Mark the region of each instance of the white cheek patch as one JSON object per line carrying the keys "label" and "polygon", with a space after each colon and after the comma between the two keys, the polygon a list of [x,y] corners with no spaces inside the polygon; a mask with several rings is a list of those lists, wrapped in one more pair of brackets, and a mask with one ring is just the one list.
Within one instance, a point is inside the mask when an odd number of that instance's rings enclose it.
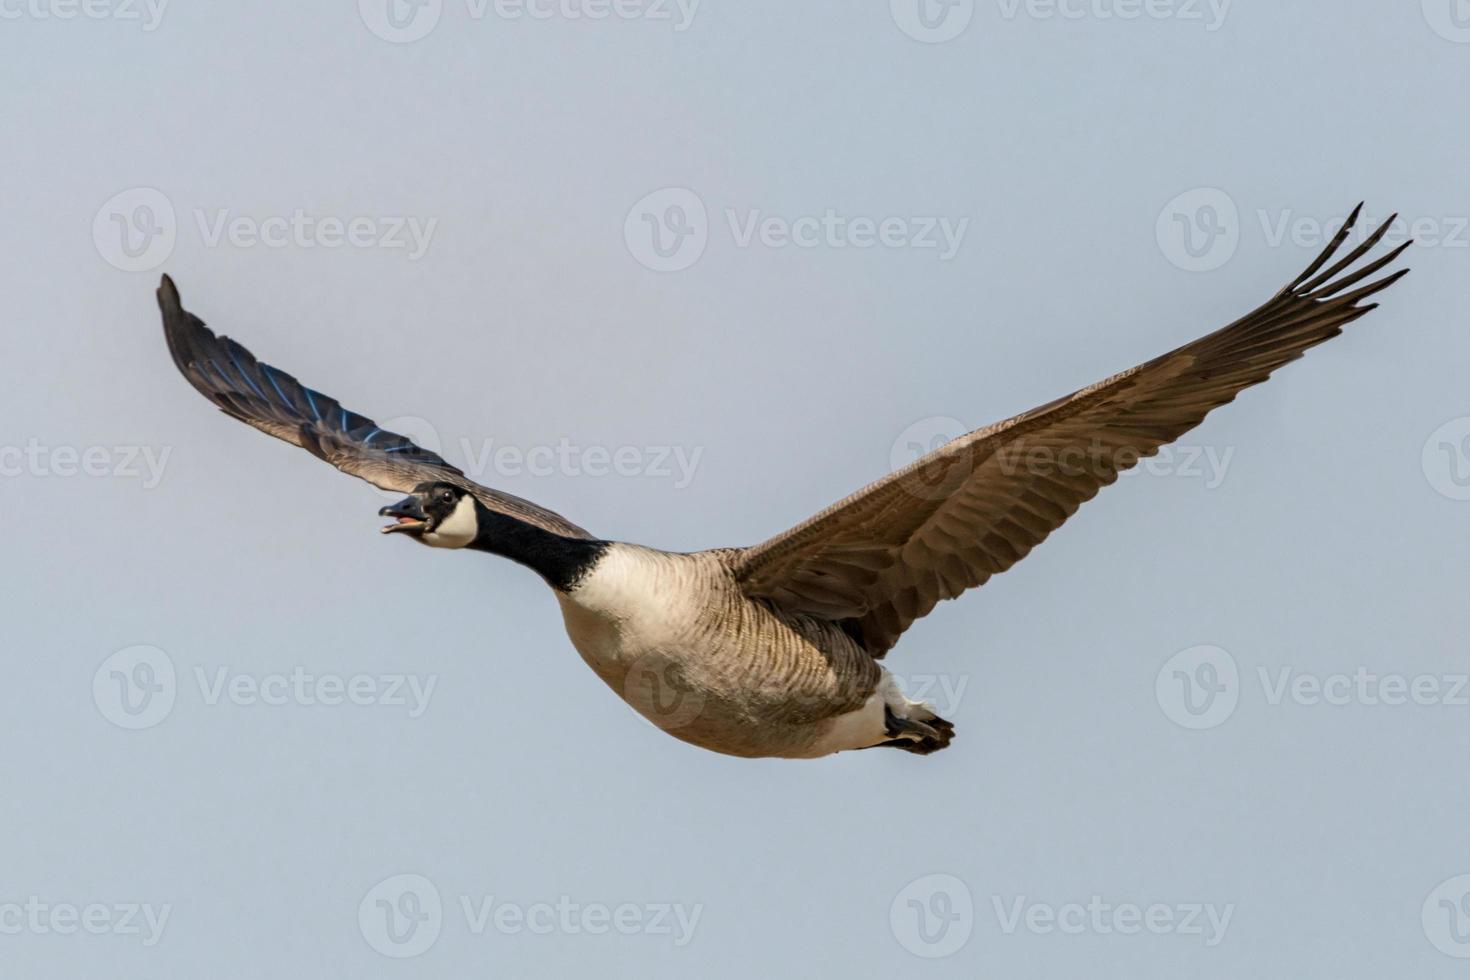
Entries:
{"label": "white cheek patch", "polygon": [[430,546],[444,548],[463,548],[473,542],[478,533],[478,522],[473,497],[467,494],[461,498],[452,513],[431,532],[427,532],[422,535],[422,540]]}

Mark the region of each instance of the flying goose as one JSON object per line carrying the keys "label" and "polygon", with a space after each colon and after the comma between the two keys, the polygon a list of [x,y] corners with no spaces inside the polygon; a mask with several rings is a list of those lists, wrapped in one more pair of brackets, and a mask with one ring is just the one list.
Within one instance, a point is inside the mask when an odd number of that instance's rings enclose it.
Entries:
{"label": "flying goose", "polygon": [[168,347],[184,378],[226,414],[301,448],[375,486],[408,494],[379,513],[396,521],[381,529],[438,548],[468,548],[507,557],[538,572],[555,592],[571,642],[595,673],[643,716],[688,743],[735,756],[809,758],[882,745],[924,755],[949,746],[955,728],[927,704],[908,699],[880,661],[910,625],[937,605],[1011,567],[1117,475],[1197,425],[1209,413],[1377,306],[1360,304],[1408,273],[1406,268],[1352,290],[1398,257],[1410,242],[1351,272],[1383,238],[1394,218],[1328,268],[1358,219],[1362,205],[1307,270],[1253,313],[1188,345],[1034,410],[960,437],[761,544],[683,554],[599,538],[557,514],[519,497],[477,484],[447,461],[264,363],[184,309],[173,281],[164,275],[158,293]]}

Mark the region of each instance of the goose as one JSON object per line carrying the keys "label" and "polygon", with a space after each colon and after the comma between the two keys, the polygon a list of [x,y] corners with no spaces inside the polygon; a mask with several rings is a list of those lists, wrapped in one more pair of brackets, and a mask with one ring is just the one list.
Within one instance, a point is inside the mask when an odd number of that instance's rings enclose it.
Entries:
{"label": "goose", "polygon": [[1169,353],[1023,414],[961,436],[759,545],[680,553],[603,539],[536,503],[476,483],[444,459],[267,364],[184,309],[174,281],[165,274],[157,292],[168,349],[182,375],[220,410],[378,487],[407,495],[378,513],[394,520],[380,531],[438,549],[467,549],[503,556],[538,573],[555,593],[572,644],[595,674],[643,716],[673,736],[705,749],[738,757],[816,758],[847,750],[889,746],[924,756],[951,745],[955,726],[927,703],[909,698],[881,661],[910,625],[936,607],[1013,566],[1119,474],[1199,424],[1207,414],[1378,306],[1362,302],[1407,275],[1407,268],[1372,279],[1413,243],[1407,242],[1358,267],[1385,236],[1396,215],[1333,263],[1361,214],[1361,204],[1306,271],[1247,316]]}

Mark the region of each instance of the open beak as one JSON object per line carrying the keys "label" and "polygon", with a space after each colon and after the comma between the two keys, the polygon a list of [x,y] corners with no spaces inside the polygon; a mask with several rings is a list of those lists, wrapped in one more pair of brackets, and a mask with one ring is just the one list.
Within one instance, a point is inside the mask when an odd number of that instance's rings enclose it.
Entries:
{"label": "open beak", "polygon": [[421,502],[417,496],[409,496],[403,500],[380,509],[380,516],[396,518],[398,522],[383,527],[380,532],[385,534],[399,532],[421,533],[428,528],[428,517],[423,510]]}

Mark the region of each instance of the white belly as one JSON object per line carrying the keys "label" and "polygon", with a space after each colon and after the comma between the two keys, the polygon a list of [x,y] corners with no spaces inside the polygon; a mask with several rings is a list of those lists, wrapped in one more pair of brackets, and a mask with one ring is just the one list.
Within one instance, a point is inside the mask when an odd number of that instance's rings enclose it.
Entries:
{"label": "white belly", "polygon": [[[752,672],[749,661],[764,651],[747,651],[711,624],[711,607],[729,599],[726,582],[714,580],[688,557],[668,555],[626,545],[614,545],[570,594],[557,593],[567,631],[575,648],[595,673],[644,718],[671,735],[708,749],[741,756],[815,757],[886,741],[884,705],[901,696],[885,671],[876,691],[857,709],[825,717],[784,686],[781,678]],[[787,711],[795,703],[801,710]]]}

